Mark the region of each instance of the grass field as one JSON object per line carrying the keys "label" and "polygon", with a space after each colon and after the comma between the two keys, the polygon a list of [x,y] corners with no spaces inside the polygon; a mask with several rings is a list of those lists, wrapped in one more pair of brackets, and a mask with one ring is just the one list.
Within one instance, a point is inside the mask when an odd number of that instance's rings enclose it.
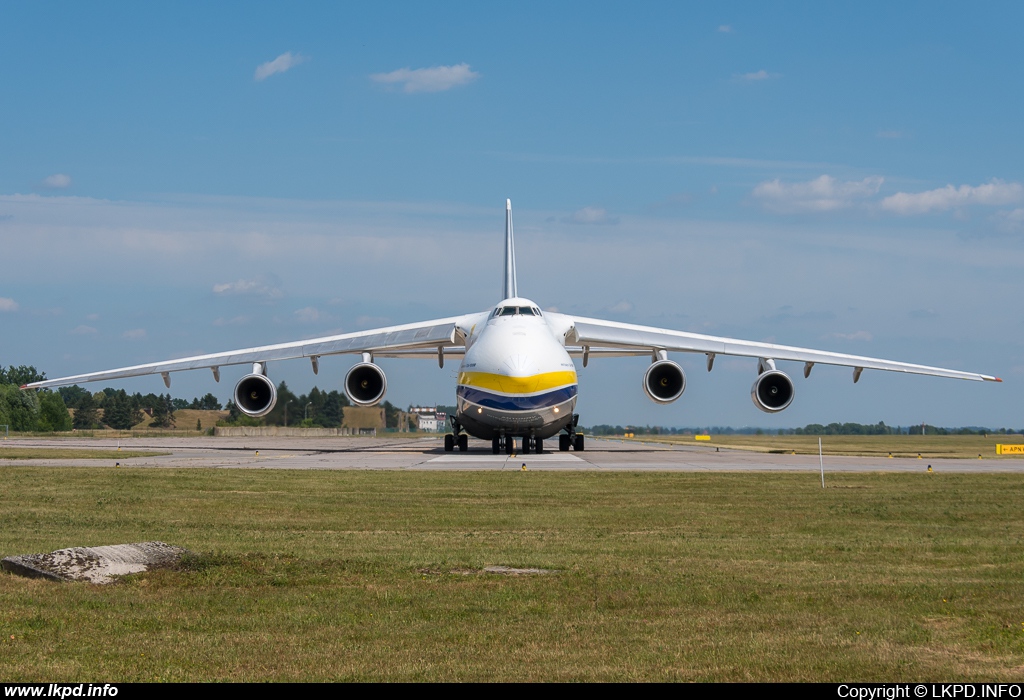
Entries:
{"label": "grass field", "polygon": [[157,456],[171,454],[167,452],[131,450],[103,449],[18,447],[13,445],[9,446],[5,445],[0,449],[0,460],[25,460],[38,459],[42,460],[117,459]]}
{"label": "grass field", "polygon": [[[5,556],[74,546],[162,540],[199,553],[179,569],[137,574],[111,586],[61,584],[0,574],[0,676],[7,680],[834,680],[1020,680],[1024,668],[1024,477],[1017,475],[835,474],[824,491],[813,474],[486,473],[5,468],[1,471],[0,552]],[[487,565],[557,569],[559,574],[508,577],[478,572]]]}
{"label": "grass field", "polygon": [[[916,457],[920,454],[924,458],[978,458],[979,454],[984,459],[1020,458],[1020,455],[996,455],[995,444],[1024,444],[1024,435],[1009,435],[926,435],[861,436],[853,435],[822,436],[822,452],[827,455],[842,455],[884,457],[891,453],[895,457]],[[712,435],[709,442],[697,442],[693,436],[644,435],[631,439],[638,442],[715,446],[768,453],[818,454],[818,437],[794,435]]]}

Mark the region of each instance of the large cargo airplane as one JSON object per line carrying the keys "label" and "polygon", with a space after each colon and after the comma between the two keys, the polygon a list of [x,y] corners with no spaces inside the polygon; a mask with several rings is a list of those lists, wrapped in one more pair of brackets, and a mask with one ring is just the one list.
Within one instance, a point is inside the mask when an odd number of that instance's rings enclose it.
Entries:
{"label": "large cargo airplane", "polygon": [[572,357],[581,358],[584,368],[593,357],[651,356],[651,363],[642,377],[642,389],[656,403],[669,404],[681,397],[687,384],[682,368],[668,357],[669,352],[704,353],[710,372],[718,355],[757,358],[757,376],[750,391],[754,406],[767,413],[781,412],[794,401],[794,381],[776,366],[776,360],[803,362],[805,379],[815,364],[853,367],[853,381],[857,383],[864,368],[969,380],[1001,382],[999,378],[980,374],[839,353],[712,336],[542,311],[535,302],[518,296],[511,202],[507,199],[503,299],[492,308],[478,313],[293,342],[217,353],[52,379],[28,384],[25,390],[159,374],[169,388],[171,372],[208,368],[219,382],[221,366],[251,365],[251,372],[240,379],[234,389],[234,401],[240,412],[253,417],[266,416],[274,407],[278,396],[266,369],[270,361],[306,358],[318,374],[320,357],[355,353],[362,357],[345,375],[344,392],[358,406],[374,406],[384,398],[388,383],[375,358],[435,358],[441,368],[447,359],[461,359],[456,390],[457,408],[444,442],[446,451],[468,451],[468,435],[491,441],[493,453],[514,451],[517,438],[521,438],[522,452],[542,452],[544,440],[559,436],[559,450],[584,450],[584,435],[576,430],[579,417],[575,412],[579,380]]}

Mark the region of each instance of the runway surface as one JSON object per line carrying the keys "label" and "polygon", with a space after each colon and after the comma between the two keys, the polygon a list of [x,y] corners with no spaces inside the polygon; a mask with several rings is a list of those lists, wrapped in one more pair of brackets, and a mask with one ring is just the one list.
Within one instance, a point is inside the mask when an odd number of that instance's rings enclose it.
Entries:
{"label": "runway surface", "polygon": [[[531,470],[626,471],[819,471],[818,455],[789,455],[757,453],[704,445],[671,446],[593,438],[588,438],[585,452],[547,452],[540,454],[492,455],[489,442],[471,440],[469,453],[445,453],[440,436],[409,438],[291,438],[269,437],[245,438],[208,437],[196,438],[77,439],[20,439],[0,442],[0,466],[112,466],[119,461],[122,467],[319,469],[332,470],[357,469],[394,470],[488,470],[521,469],[524,464]],[[1024,472],[1024,459],[916,459],[825,456],[825,472],[907,472],[926,471],[929,464],[934,471],[973,473],[996,472]],[[123,450],[166,450],[168,455],[118,459],[34,460],[3,460],[4,447],[115,449],[119,444]]]}

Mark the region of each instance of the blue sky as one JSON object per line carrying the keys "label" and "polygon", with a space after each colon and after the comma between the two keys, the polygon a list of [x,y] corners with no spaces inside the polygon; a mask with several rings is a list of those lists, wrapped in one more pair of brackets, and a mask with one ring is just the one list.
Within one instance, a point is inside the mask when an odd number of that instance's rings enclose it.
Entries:
{"label": "blue sky", "polygon": [[[0,282],[0,363],[36,365],[52,376],[485,309],[500,290],[503,201],[511,196],[515,209],[521,290],[546,308],[627,321],[959,368],[1003,376],[999,386],[867,372],[855,388],[847,370],[819,367],[809,381],[798,378],[795,405],[776,417],[759,413],[747,398],[757,363],[731,359],[707,376],[698,358],[680,358],[690,379],[685,397],[669,407],[654,406],[640,391],[643,360],[607,360],[583,370],[580,409],[584,422],[785,426],[837,421],[1023,426],[1024,172],[1018,31],[1024,13],[1017,4],[874,3],[851,6],[728,4],[522,4],[500,10],[477,4],[394,4],[366,9],[331,5],[69,4],[8,6],[0,31],[0,239],[6,264]],[[416,361],[387,363],[390,400],[398,404],[453,400],[453,371]],[[304,362],[278,363],[270,373],[300,390],[338,386],[350,360],[338,357],[314,378]],[[230,394],[234,376],[215,386],[206,372],[175,376],[175,395]],[[159,378],[125,382],[128,390],[160,390]]]}

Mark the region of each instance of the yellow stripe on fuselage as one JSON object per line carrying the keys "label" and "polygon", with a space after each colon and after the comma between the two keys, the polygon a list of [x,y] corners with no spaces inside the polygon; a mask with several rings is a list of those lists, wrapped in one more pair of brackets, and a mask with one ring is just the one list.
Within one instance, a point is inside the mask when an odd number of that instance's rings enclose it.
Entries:
{"label": "yellow stripe on fuselage", "polygon": [[531,394],[577,383],[577,376],[575,371],[560,371],[544,373],[523,377],[514,377],[490,373],[468,371],[459,373],[458,384],[508,394]]}

